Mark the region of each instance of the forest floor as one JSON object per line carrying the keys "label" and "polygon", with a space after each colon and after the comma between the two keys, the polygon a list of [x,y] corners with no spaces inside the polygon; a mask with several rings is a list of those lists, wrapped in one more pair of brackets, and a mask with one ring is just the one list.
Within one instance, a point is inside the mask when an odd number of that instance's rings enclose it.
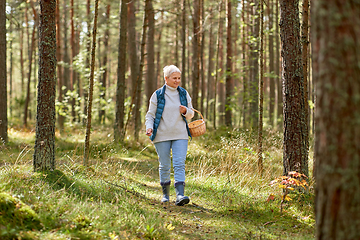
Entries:
{"label": "forest floor", "polygon": [[254,151],[256,144],[253,133],[236,129],[231,131],[225,129],[214,131],[209,130],[205,135],[192,140],[188,145],[186,193],[191,199],[190,204],[180,207],[174,205],[175,191],[171,187],[171,202],[166,204],[160,204],[161,192],[158,177],[158,165],[156,152],[150,141],[142,135],[138,143],[128,139],[121,145],[112,143],[111,127],[94,127],[91,138],[91,157],[89,167],[83,167],[82,160],[84,136],[82,129],[70,129],[62,135],[56,134],[56,170],[51,172],[33,172],[32,157],[35,134],[33,130],[17,129],[10,129],[9,134],[10,144],[0,147],[0,239],[315,239],[315,226],[313,206],[313,191],[311,185],[307,193],[295,191],[289,195],[293,199],[285,203],[280,213],[280,205],[282,193],[281,188],[269,186],[270,181],[280,176],[282,172],[282,142],[280,133],[270,131],[266,132],[264,142],[264,172],[260,175],[257,169],[257,157]]}

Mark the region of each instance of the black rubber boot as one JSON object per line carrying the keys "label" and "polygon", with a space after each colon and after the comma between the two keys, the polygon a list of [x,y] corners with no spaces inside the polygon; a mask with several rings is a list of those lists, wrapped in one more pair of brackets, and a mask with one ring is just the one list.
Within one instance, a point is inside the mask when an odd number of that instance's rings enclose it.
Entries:
{"label": "black rubber boot", "polygon": [[175,204],[178,206],[182,206],[189,203],[190,201],[189,197],[185,196],[184,195],[184,186],[185,188],[184,184],[178,184],[175,186],[176,196],[176,200]]}
{"label": "black rubber boot", "polygon": [[163,198],[161,200],[162,203],[169,202],[170,189],[170,185],[162,185]]}

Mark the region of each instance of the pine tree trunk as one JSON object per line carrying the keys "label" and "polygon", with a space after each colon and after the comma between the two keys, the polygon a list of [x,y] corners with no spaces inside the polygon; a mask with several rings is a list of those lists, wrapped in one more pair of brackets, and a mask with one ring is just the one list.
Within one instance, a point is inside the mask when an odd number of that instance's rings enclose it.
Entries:
{"label": "pine tree trunk", "polygon": [[35,149],[33,157],[33,161],[34,171],[51,170],[55,170],[55,96],[56,92],[55,88],[56,82],[56,29],[55,18],[56,0],[40,0],[40,10],[41,8],[39,31],[39,64],[38,87],[36,125]]}
{"label": "pine tree trunk", "polygon": [[[270,81],[269,88],[270,93],[269,106],[269,122],[270,126],[274,126],[275,106],[275,100],[276,102],[275,95],[275,80],[274,76],[275,72],[274,61],[274,40],[273,42],[274,38],[273,35],[275,34],[271,31],[268,35],[269,39],[269,71],[271,75],[270,74],[269,81]],[[269,27],[269,29],[272,30],[273,26],[273,11],[272,13],[273,1],[269,0],[268,7],[269,23],[268,21]]]}
{"label": "pine tree trunk", "polygon": [[[74,68],[73,64],[75,56],[77,55],[77,49],[75,37],[74,8],[74,0],[71,0],[70,13],[71,34],[70,45],[71,43],[71,56],[72,56],[70,60],[71,69],[70,82],[70,90],[73,94],[74,88],[75,83],[76,85],[78,75]],[[76,116],[75,107],[75,96],[74,98],[72,93],[72,96],[70,100],[71,102],[71,114],[72,118],[71,121],[74,121]],[[78,89],[79,88],[79,84],[77,84]]]}
{"label": "pine tree trunk", "polygon": [[31,46],[29,52],[29,62],[28,79],[26,91],[26,95],[24,111],[24,126],[27,127],[27,124],[30,100],[30,89],[31,81],[32,67],[33,57],[33,53],[35,50],[35,44],[36,38],[35,40],[36,34],[36,29],[38,21],[35,9],[34,10],[34,15],[35,23],[33,29],[31,41]]}
{"label": "pine tree trunk", "polygon": [[201,85],[200,83],[201,89],[200,108],[200,112],[205,112],[204,108],[204,104],[206,95],[206,82],[204,74],[205,69],[204,62],[204,58],[205,38],[205,30],[204,26],[205,22],[205,15],[204,10],[205,12],[204,5],[204,0],[200,0],[200,9],[201,15],[200,28],[200,32],[199,36],[201,36],[201,40],[199,41],[200,47],[199,46],[200,53],[199,51],[200,57],[199,56],[200,64],[200,75]]}
{"label": "pine tree trunk", "polygon": [[232,75],[232,56],[233,58],[232,51],[232,32],[231,34],[232,28],[232,13],[231,0],[227,0],[227,43],[226,64],[226,79],[225,108],[225,125],[229,127],[232,127],[232,121],[231,98],[233,94],[234,83]]}
{"label": "pine tree trunk", "polygon": [[[137,81],[139,73],[139,63],[137,46],[136,33],[136,28],[135,30],[136,23],[136,19],[134,1],[129,1],[128,6],[128,49],[131,54],[129,54],[130,65],[131,75],[131,88],[132,104],[136,103]],[[134,112],[135,112],[132,116],[132,122],[135,126],[137,121],[136,117],[137,107],[135,104],[134,109],[135,107]],[[131,109],[130,114],[132,114],[133,110],[133,106],[130,106]],[[127,118],[127,123],[131,120]]]}
{"label": "pine tree trunk", "polygon": [[248,84],[247,72],[248,74],[247,68],[246,53],[247,49],[246,44],[246,24],[245,20],[246,10],[245,0],[243,0],[242,3],[242,25],[243,23],[242,32],[242,62],[243,60],[242,68],[243,68],[242,72],[243,76],[242,75],[243,85],[243,89],[242,102],[243,112],[242,116],[243,120],[243,127],[244,129],[248,126],[247,121],[247,113],[246,115],[248,108]]}
{"label": "pine tree trunk", "polygon": [[89,86],[88,93],[87,114],[87,121],[85,138],[84,153],[83,165],[87,167],[89,163],[90,143],[91,128],[92,114],[92,108],[93,94],[94,80],[95,62],[96,40],[97,28],[98,8],[98,4],[99,0],[95,0],[95,12],[93,29],[92,38],[91,57],[90,68],[90,73]]}
{"label": "pine tree trunk", "polygon": [[[158,46],[156,54],[156,70],[155,74],[156,84],[157,87],[155,88],[159,88],[162,85],[164,80],[161,73],[161,58],[160,60],[161,54],[162,45],[161,47],[162,28],[161,23],[158,30],[157,43],[159,44],[157,44]],[[160,16],[160,19],[164,18],[163,17],[163,11]],[[185,79],[182,79],[183,84],[185,84]],[[183,69],[182,73],[183,75],[183,71],[184,71]],[[162,21],[160,20],[159,20],[160,22]]]}
{"label": "pine tree trunk", "polygon": [[209,25],[209,45],[208,56],[209,54],[208,61],[207,82],[207,89],[206,108],[205,117],[211,121],[212,119],[212,115],[210,114],[212,111],[213,106],[214,108],[214,104],[210,104],[210,101],[214,99],[214,91],[216,90],[214,86],[214,79],[213,75],[214,65],[214,61],[215,57],[214,55],[213,28],[213,16],[212,9],[210,10]]}
{"label": "pine tree trunk", "polygon": [[[137,142],[139,138],[139,134],[141,127],[141,117],[140,112],[141,104],[142,81],[144,64],[145,60],[145,48],[147,32],[148,14],[149,11],[145,11],[144,14],[142,33],[142,38],[140,52],[140,61],[139,72],[136,85],[137,87],[136,101],[135,106],[136,106],[135,119],[135,132],[134,137]],[[146,0],[145,5],[145,9],[149,10],[149,4],[151,4],[151,0]]]}
{"label": "pine tree trunk", "polygon": [[100,100],[99,119],[99,123],[101,124],[105,124],[105,109],[104,109],[106,105],[106,84],[108,76],[109,69],[107,68],[108,62],[108,51],[110,32],[110,4],[108,4],[106,8],[106,29],[104,35],[104,51],[102,64],[104,68],[104,71],[101,78],[100,87]]}
{"label": "pine tree trunk", "polygon": [[275,71],[277,87],[277,115],[276,124],[278,129],[281,130],[283,126],[283,94],[282,77],[280,72],[281,70],[280,62],[281,64],[280,53],[280,42],[279,35],[280,37],[279,26],[279,0],[275,0],[275,17],[276,21],[275,26]]}
{"label": "pine tree trunk", "polygon": [[309,0],[303,0],[303,6],[302,10],[303,16],[301,30],[302,55],[303,72],[304,82],[304,92],[305,114],[305,120],[308,127],[307,128],[305,139],[306,139],[306,147],[308,150],[309,142],[309,125],[310,127],[309,113],[308,92],[308,86],[309,88],[308,80],[307,75],[308,77],[308,47],[309,43],[308,36],[308,22],[309,18],[308,14],[309,8]]}
{"label": "pine tree trunk", "polygon": [[[87,30],[86,37],[87,35],[86,42],[86,48],[85,67],[86,69],[90,69],[90,65],[91,45],[91,24],[90,7],[91,5],[90,0],[87,0],[86,9],[86,16]],[[89,86],[83,83],[80,87],[80,81],[79,83],[79,96],[81,97],[83,96],[84,103],[83,108],[83,112],[85,115],[88,111],[87,107],[88,105],[88,99],[89,91],[88,93]],[[86,118],[82,118],[83,125],[86,125]]]}
{"label": "pine tree trunk", "polygon": [[264,69],[263,48],[264,33],[263,24],[263,3],[264,2],[260,1],[260,45],[259,54],[260,66],[259,87],[259,115],[258,136],[258,152],[257,150],[258,158],[258,170],[261,175],[262,175],[263,171],[263,157],[262,159],[263,149],[262,145],[263,137],[263,111],[264,85],[263,77],[264,73]]}
{"label": "pine tree trunk", "polygon": [[182,51],[182,55],[181,74],[181,78],[182,86],[185,88],[187,88],[186,74],[186,0],[182,0],[182,10],[181,8],[182,14],[182,18],[181,20],[182,24],[181,33]]}
{"label": "pine tree trunk", "polygon": [[258,50],[259,42],[259,23],[260,25],[258,9],[259,11],[259,0],[255,0],[254,3],[254,9],[253,14],[255,18],[254,23],[253,31],[252,36],[253,34],[254,42],[250,45],[251,51],[251,69],[252,73],[251,75],[249,87],[250,93],[250,102],[251,120],[251,124],[252,128],[256,129],[258,126],[258,113],[259,97],[258,93],[259,89],[258,90],[259,82],[259,73],[258,75],[259,67],[259,62],[258,64],[259,56]]}
{"label": "pine tree trunk", "polygon": [[200,51],[199,46],[200,24],[200,0],[194,0],[193,5],[194,9],[193,28],[193,36],[192,40],[193,48],[193,52],[192,63],[193,67],[192,76],[192,103],[194,108],[198,110],[198,100],[200,80],[200,67],[199,53]]}
{"label": "pine tree trunk", "polygon": [[315,199],[316,227],[316,239],[323,240],[353,240],[360,239],[360,196],[359,192],[360,186],[360,125],[359,121],[360,111],[360,100],[359,96],[360,88],[359,78],[360,74],[359,56],[360,42],[360,5],[358,1],[323,0],[313,1],[311,13],[312,25],[311,39],[313,48],[313,76],[316,86],[316,147],[315,151],[316,163],[316,171],[315,176],[316,180]]}
{"label": "pine tree trunk", "polygon": [[146,83],[145,91],[146,95],[146,103],[148,103],[152,94],[157,88],[157,86],[155,74],[155,55],[154,48],[155,44],[154,40],[155,34],[155,26],[154,11],[152,3],[152,0],[150,0],[146,6],[148,7],[144,10],[147,12],[148,16],[148,29],[147,46],[146,44],[147,50],[147,62]]}
{"label": "pine tree trunk", "polygon": [[[217,101],[218,91],[220,92],[219,74],[220,75],[221,74],[222,64],[222,28],[223,26],[222,19],[223,1],[223,0],[219,3],[219,20],[218,27],[217,42],[216,47],[217,45],[216,53],[216,57],[215,78],[215,82],[214,86],[215,86],[214,98],[213,119],[213,128],[216,129],[216,122],[217,110],[216,105],[217,107]],[[219,99],[218,101],[221,102],[220,97],[219,95]],[[221,61],[218,59],[221,58]],[[219,110],[221,107],[220,105]],[[219,111],[220,113],[221,114],[221,111]],[[221,115],[220,117],[221,120]]]}
{"label": "pine tree trunk", "polygon": [[125,80],[126,68],[126,60],[127,38],[127,6],[128,0],[122,0],[120,8],[120,24],[119,35],[118,56],[117,79],[116,102],[116,112],[114,128],[114,139],[116,143],[124,141],[124,127],[125,105],[125,89],[126,89],[125,85],[126,79]]}
{"label": "pine tree trunk", "polygon": [[[62,44],[61,39],[61,30],[62,28],[60,22],[60,14],[59,1],[56,1],[56,10],[55,14],[56,22],[56,26],[57,30],[56,35],[56,42],[57,40],[56,47],[56,57],[58,62],[61,62],[62,60],[61,48]],[[64,80],[63,79],[63,69],[62,65],[57,65],[58,91],[58,102],[61,103],[63,102],[63,92],[62,88]],[[58,113],[58,119],[57,117],[58,122],[58,126],[60,130],[60,133],[62,133],[64,129],[64,124],[65,118],[62,114],[62,109],[59,109]]]}
{"label": "pine tree trunk", "polygon": [[8,136],[7,129],[8,125],[7,112],[7,79],[6,48],[6,33],[6,18],[6,1],[1,1],[0,6],[0,32],[2,33],[0,37],[0,145],[8,143]]}
{"label": "pine tree trunk", "polygon": [[291,171],[298,171],[308,176],[308,157],[306,139],[307,123],[305,117],[305,102],[303,77],[301,52],[300,31],[299,6],[299,0],[280,0],[280,6],[281,14],[280,25],[282,48],[282,54],[283,60],[282,64],[283,68],[283,83],[284,89],[283,93],[284,103],[284,148],[283,153],[284,175],[286,175]]}
{"label": "pine tree trunk", "polygon": [[[219,78],[217,82],[218,102],[219,107],[218,110],[219,120],[218,122],[220,126],[224,125],[225,123],[225,86],[224,82],[225,73],[224,64],[223,37],[224,20],[219,12],[220,17],[219,22],[219,36],[218,55],[219,61],[217,69],[219,72]],[[223,0],[221,0],[220,6],[221,10],[219,11],[223,11],[224,7],[223,4],[225,4]]]}

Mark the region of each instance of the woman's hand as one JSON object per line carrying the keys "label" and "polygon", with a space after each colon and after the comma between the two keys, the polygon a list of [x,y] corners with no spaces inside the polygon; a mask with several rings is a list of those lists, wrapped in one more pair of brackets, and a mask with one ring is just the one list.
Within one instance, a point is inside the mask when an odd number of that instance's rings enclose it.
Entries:
{"label": "woman's hand", "polygon": [[182,105],[178,108],[180,108],[180,113],[184,115],[185,115],[187,111],[187,107],[186,107]]}
{"label": "woman's hand", "polygon": [[146,130],[146,134],[147,136],[151,136],[153,131],[154,130],[150,128]]}

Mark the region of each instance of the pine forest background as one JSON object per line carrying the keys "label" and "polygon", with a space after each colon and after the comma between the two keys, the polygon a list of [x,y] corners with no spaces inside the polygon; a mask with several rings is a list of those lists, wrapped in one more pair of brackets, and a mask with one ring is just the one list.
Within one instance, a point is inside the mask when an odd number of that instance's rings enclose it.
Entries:
{"label": "pine forest background", "polygon": [[[182,71],[182,86],[188,90],[193,99],[193,106],[203,114],[209,129],[224,125],[239,128],[258,127],[259,82],[260,6],[259,1],[192,1],[135,1],[103,1],[99,3],[99,12],[96,45],[95,80],[93,114],[94,121],[104,124],[114,124],[118,73],[119,65],[123,65],[126,72],[124,91],[124,124],[130,123],[125,127],[135,129],[135,139],[143,128],[143,118],[148,106],[148,100],[152,92],[164,84],[162,69],[165,65],[176,64]],[[90,53],[92,28],[94,15],[94,1],[60,0],[57,4],[56,18],[57,36],[57,76],[56,99],[57,128],[61,130],[67,125],[85,124],[90,68]],[[9,124],[33,127],[36,115],[36,92],[37,82],[39,1],[8,1],[6,6],[7,20],[7,57]],[[282,129],[282,91],[279,20],[279,0],[263,1],[263,40],[264,106],[264,128]],[[126,59],[119,59],[120,10],[121,2],[127,4],[127,24]],[[314,100],[311,72],[307,70],[308,78],[308,100],[311,107]],[[147,31],[144,39],[143,32],[145,11],[148,15]],[[302,5],[300,4],[299,15],[302,20]],[[142,91],[135,91],[139,84]],[[138,74],[143,77],[137,82]],[[302,41],[308,41],[306,35]],[[145,49],[141,57],[141,48]],[[144,66],[139,68],[141,60]],[[129,116],[136,121],[128,120]]]}

